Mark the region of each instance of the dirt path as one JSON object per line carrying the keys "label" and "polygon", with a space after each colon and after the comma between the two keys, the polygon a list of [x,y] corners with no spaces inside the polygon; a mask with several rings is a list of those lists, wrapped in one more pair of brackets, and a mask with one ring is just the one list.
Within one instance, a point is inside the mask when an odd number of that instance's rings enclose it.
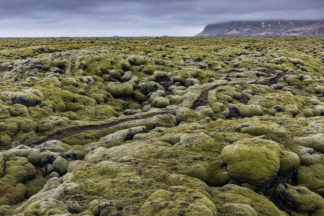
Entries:
{"label": "dirt path", "polygon": [[[225,84],[218,84],[207,89],[203,91],[191,107],[191,109],[195,110],[196,109],[200,106],[204,106],[204,105],[208,104],[208,95],[209,91],[211,91],[220,87],[226,86],[232,84],[242,85],[246,85],[246,83],[227,83]],[[249,84],[264,85],[271,86],[274,84],[278,83],[280,79],[281,78],[286,75],[292,74],[296,74],[295,73],[290,71],[288,72],[275,73],[275,71],[271,71],[261,70],[259,71],[268,74],[277,74],[277,76],[268,80],[262,81],[256,81]],[[244,103],[247,103],[248,101],[248,97],[247,99],[246,95],[242,95],[242,99],[240,101]]]}
{"label": "dirt path", "polygon": [[99,125],[84,126],[80,126],[75,128],[71,128],[63,131],[58,132],[49,136],[42,140],[32,144],[32,146],[38,145],[45,142],[52,140],[61,140],[68,137],[85,132],[89,131],[93,131],[106,129],[123,123],[136,120],[141,120],[151,118],[155,116],[160,115],[168,114],[168,112],[158,112],[156,113],[152,113],[141,116],[132,117],[118,120],[113,122],[103,124]]}
{"label": "dirt path", "polygon": [[208,102],[208,95],[209,91],[211,91],[218,88],[219,87],[226,86],[229,84],[220,84],[213,86],[203,91],[202,92],[195,102],[193,104],[190,108],[194,110],[200,106],[203,106],[207,104]]}

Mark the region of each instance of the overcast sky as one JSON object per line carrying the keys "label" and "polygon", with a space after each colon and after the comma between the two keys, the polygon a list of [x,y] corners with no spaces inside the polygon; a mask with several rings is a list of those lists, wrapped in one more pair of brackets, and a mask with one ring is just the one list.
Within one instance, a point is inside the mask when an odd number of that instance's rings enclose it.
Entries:
{"label": "overcast sky", "polygon": [[324,19],[324,0],[162,0],[51,0],[0,0],[0,37],[64,36],[111,36],[115,35],[124,36],[159,36],[163,35],[178,36],[193,36],[200,32],[207,24],[235,20],[247,20],[256,19],[260,20],[273,19]]}

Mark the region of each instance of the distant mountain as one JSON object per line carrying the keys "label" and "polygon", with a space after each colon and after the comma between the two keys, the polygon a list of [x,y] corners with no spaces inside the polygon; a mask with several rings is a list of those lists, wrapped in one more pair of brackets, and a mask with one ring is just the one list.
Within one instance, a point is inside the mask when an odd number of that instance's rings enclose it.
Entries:
{"label": "distant mountain", "polygon": [[310,20],[268,20],[264,21],[234,21],[215,24],[211,24],[207,25],[203,31],[197,35],[201,37],[216,36],[309,36],[320,35],[324,36],[324,20],[316,20],[318,21]]}

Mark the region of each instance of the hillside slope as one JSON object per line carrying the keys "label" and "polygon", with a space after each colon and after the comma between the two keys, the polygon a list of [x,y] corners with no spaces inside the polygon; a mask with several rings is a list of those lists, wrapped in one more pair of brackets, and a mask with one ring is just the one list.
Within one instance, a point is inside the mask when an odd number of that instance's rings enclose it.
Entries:
{"label": "hillside slope", "polygon": [[305,21],[291,20],[269,20],[267,21],[237,21],[227,22],[215,24],[211,24],[207,25],[203,31],[196,36],[206,37],[207,36],[307,36],[324,35],[324,20],[319,21],[303,20]]}

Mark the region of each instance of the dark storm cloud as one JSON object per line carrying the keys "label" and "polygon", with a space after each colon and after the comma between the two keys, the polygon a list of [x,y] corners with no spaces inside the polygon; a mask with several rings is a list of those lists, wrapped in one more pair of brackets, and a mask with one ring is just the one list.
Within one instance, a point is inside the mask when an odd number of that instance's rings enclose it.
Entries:
{"label": "dark storm cloud", "polygon": [[76,35],[85,36],[110,36],[116,34],[133,36],[148,35],[192,35],[198,33],[206,24],[224,21],[233,20],[266,19],[324,19],[324,0],[166,0],[162,1],[150,0],[0,0],[0,36],[72,36]]}

